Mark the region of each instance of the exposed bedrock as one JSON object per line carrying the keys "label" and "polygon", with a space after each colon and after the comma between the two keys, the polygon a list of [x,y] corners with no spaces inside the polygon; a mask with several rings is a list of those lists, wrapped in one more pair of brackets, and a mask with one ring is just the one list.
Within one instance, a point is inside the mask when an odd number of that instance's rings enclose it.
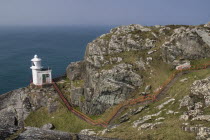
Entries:
{"label": "exposed bedrock", "polygon": [[204,25],[194,26],[175,25],[159,26],[146,27],[144,26],[133,24],[134,25],[122,26],[112,29],[109,33],[102,35],[88,44],[86,48],[85,56],[83,61],[72,63],[67,67],[67,74],[70,81],[82,81],[84,84],[71,90],[71,101],[77,106],[79,106],[84,113],[93,114],[101,114],[108,108],[125,100],[130,97],[133,92],[142,87],[144,80],[145,72],[147,72],[146,67],[150,67],[150,62],[158,60],[171,65],[176,66],[189,61],[196,59],[208,57],[210,56],[210,35],[209,37],[210,29],[208,24]]}

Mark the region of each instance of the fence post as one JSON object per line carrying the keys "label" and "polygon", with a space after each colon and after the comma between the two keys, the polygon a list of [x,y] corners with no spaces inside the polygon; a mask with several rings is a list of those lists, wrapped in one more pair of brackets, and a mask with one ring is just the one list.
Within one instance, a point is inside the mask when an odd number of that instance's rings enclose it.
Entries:
{"label": "fence post", "polygon": [[156,101],[156,95],[153,95],[153,102]]}

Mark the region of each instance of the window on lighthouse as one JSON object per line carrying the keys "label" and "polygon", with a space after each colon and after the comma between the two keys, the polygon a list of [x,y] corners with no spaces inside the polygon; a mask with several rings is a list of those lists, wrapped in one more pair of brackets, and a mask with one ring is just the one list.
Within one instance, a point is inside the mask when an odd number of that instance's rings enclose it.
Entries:
{"label": "window on lighthouse", "polygon": [[34,62],[32,62],[32,66],[35,66]]}

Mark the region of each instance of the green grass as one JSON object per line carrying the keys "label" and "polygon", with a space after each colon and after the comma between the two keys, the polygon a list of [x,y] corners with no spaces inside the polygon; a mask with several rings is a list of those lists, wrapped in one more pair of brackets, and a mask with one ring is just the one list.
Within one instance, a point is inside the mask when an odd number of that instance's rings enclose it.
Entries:
{"label": "green grass", "polygon": [[110,40],[112,35],[114,34],[111,33],[106,33],[108,34],[104,34],[106,35],[100,38],[108,41]]}
{"label": "green grass", "polygon": [[85,101],[85,96],[80,96],[80,101],[83,102]]}
{"label": "green grass", "polygon": [[132,36],[132,37],[135,41],[135,35],[139,35],[142,39],[147,39],[148,38],[152,40],[156,40],[156,39],[152,33],[152,31],[142,32],[141,30],[138,30],[134,31],[128,33],[133,35]]}
{"label": "green grass", "polygon": [[67,99],[70,101],[71,97],[70,96],[71,94],[69,90],[66,89],[71,89],[71,87],[70,80],[67,78],[62,81],[64,82],[59,81],[61,82],[57,82],[57,84],[59,88],[62,92],[66,98]]}
{"label": "green grass", "polygon": [[172,29],[176,29],[182,27],[186,27],[187,28],[191,26],[187,25],[175,25],[171,24],[173,25],[166,25],[166,27],[168,27]]}
{"label": "green grass", "polygon": [[[189,140],[194,139],[195,135],[191,133],[186,132],[181,129],[181,125],[184,122],[179,120],[180,115],[183,114],[183,111],[186,111],[186,108],[179,109],[180,100],[186,95],[190,95],[190,87],[195,80],[203,79],[210,75],[210,69],[201,70],[193,71],[187,74],[182,75],[167,92],[161,100],[157,102],[152,103],[148,106],[149,110],[145,109],[139,114],[132,116],[128,122],[122,124],[117,128],[112,130],[103,136],[110,137],[116,137],[124,139],[173,139],[184,139]],[[52,123],[58,131],[59,130],[77,133],[82,129],[91,128],[95,130],[101,130],[101,127],[96,127],[89,124],[81,120],[67,110],[64,106],[60,106],[56,113],[49,114],[46,108],[41,108],[36,111],[31,113],[25,121],[26,126],[31,126],[40,127],[47,123]],[[147,69],[147,73],[138,73],[145,76],[145,81],[144,85],[151,84],[153,89],[161,85],[168,77],[173,71],[170,69],[170,65],[168,65],[159,60],[159,52],[154,53],[151,57],[156,58],[151,64],[151,67]],[[168,110],[172,110],[179,113],[175,115],[167,115],[165,111],[160,114],[162,115],[153,118],[146,122],[154,122],[156,118],[160,117],[164,117],[163,125],[152,130],[151,129],[138,131],[137,129],[132,128],[132,122],[146,115],[157,113],[159,111],[156,107],[169,99],[170,98],[175,98],[174,104],[169,103],[168,105],[165,105],[164,109]],[[124,57],[125,62],[130,63],[134,62],[138,56],[138,53],[130,52],[119,54]],[[98,119],[106,120],[107,118],[116,106],[114,106],[106,110],[105,114],[91,116],[89,117],[95,120]],[[198,61],[193,61],[192,64],[199,64],[204,63],[209,61],[209,58]],[[203,122],[198,121],[189,122],[193,125],[198,124],[202,124],[205,126],[210,126]],[[122,113],[122,115],[127,112],[134,108],[136,108],[139,106],[127,107]],[[147,75],[150,70],[154,71],[152,75],[149,75],[153,78],[149,79]],[[208,108],[204,109],[204,113],[210,114],[210,110]],[[187,82],[181,82],[179,81],[184,78],[188,78]],[[119,116],[112,123],[119,123]],[[80,86],[83,81],[77,81],[77,86]],[[130,58],[125,57],[130,55],[132,53],[136,54]],[[82,96],[80,100],[85,100]],[[146,53],[142,54],[146,56]]]}
{"label": "green grass", "polygon": [[101,127],[97,126],[93,126],[82,120],[77,117],[69,111],[63,106],[60,106],[60,107],[56,112],[49,114],[46,108],[41,108],[36,111],[31,113],[27,118],[25,121],[25,125],[28,126],[38,127],[42,127],[44,124],[51,123],[54,125],[56,130],[59,130],[68,132],[77,133],[81,131],[83,129],[91,129],[98,130],[102,129]]}
{"label": "green grass", "polygon": [[197,65],[206,64],[210,64],[210,58],[203,58],[205,59],[202,58],[200,59],[199,59],[191,61],[191,65]]}
{"label": "green grass", "polygon": [[135,128],[129,127],[123,123],[119,128],[111,130],[112,131],[107,133],[103,136],[109,137],[112,137],[124,139],[129,140],[179,140],[177,139],[186,140],[191,140],[195,139],[195,135],[193,133],[189,133],[181,130],[180,128],[181,122],[174,118],[171,118],[171,120],[168,120],[164,122],[166,124],[162,124],[159,126],[156,127],[158,128],[143,130],[139,130],[139,131]]}
{"label": "green grass", "polygon": [[205,112],[202,113],[210,115],[210,107],[206,107],[202,110]]}
{"label": "green grass", "polygon": [[135,69],[136,67],[135,61],[136,62],[137,60],[138,62],[141,57],[144,58],[146,57],[146,54],[147,50],[143,50],[141,51],[126,51],[119,53],[114,54],[105,56],[105,60],[108,60],[108,62],[110,58],[115,57],[121,57],[122,59],[122,61],[118,63],[112,64],[108,64],[100,68],[99,71],[103,70],[107,70],[111,69],[118,64],[123,63],[130,64],[134,66]]}
{"label": "green grass", "polygon": [[[184,108],[179,109],[180,102],[178,101],[181,99],[185,96],[190,94],[190,87],[195,80],[198,80],[203,79],[209,76],[210,76],[210,70],[208,69],[204,69],[206,70],[201,70],[193,71],[190,73],[182,75],[174,84],[168,91],[160,101],[152,103],[149,106],[149,110],[145,109],[139,114],[135,115],[131,117],[130,122],[128,122],[121,124],[121,126],[114,129],[104,135],[104,136],[109,137],[114,137],[131,140],[132,139],[158,139],[169,140],[167,139],[173,140],[180,139],[191,140],[195,139],[195,134],[193,133],[186,132],[181,129],[182,123],[185,121],[180,121],[179,118],[182,113],[188,109]],[[150,129],[143,130],[139,131],[136,129],[132,128],[132,122],[146,115],[157,113],[159,111],[156,107],[171,98],[175,98],[174,104],[170,103],[167,105],[165,105],[163,109],[167,109],[164,111],[158,116],[152,118],[152,120],[147,121],[148,123],[153,122],[156,118],[160,117],[164,117],[166,119],[162,121],[163,125],[152,130]],[[189,123],[192,125],[198,124],[202,124],[205,126],[210,126],[207,122],[195,121]],[[169,114],[171,115],[167,115],[166,112],[168,110],[172,110],[179,113],[175,115]],[[124,111],[121,115],[122,115],[127,112],[134,108],[137,108],[137,106],[133,107],[130,107],[125,110]],[[210,112],[209,108],[205,108],[203,113],[210,114]],[[185,82],[181,82],[179,81],[184,78],[188,78],[189,79]],[[118,118],[113,122],[119,122],[119,118],[121,116],[118,116]]]}
{"label": "green grass", "polygon": [[71,81],[74,87],[83,87],[84,85],[84,80],[73,80],[75,81]]}

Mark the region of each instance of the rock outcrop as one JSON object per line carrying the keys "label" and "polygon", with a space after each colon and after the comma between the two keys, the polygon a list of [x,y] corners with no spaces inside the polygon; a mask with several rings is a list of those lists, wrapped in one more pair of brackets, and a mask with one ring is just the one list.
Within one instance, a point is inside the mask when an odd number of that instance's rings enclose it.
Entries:
{"label": "rock outcrop", "polygon": [[30,87],[22,88],[0,95],[0,139],[8,136],[14,133],[19,129],[24,127],[24,121],[30,113],[31,112],[36,110],[42,107],[47,107],[49,112],[55,111],[57,108],[57,101],[54,100],[58,97],[58,96],[56,92],[53,87],[49,86],[50,87],[42,88],[43,89],[37,88],[32,88]]}
{"label": "rock outcrop", "polygon": [[50,85],[48,87],[42,88],[28,87],[22,88],[0,95],[0,101],[1,99],[0,106],[0,140],[3,140],[10,137],[15,135],[15,139],[20,140],[43,140],[41,139],[49,140],[53,140],[58,139],[67,140],[71,139],[80,140],[113,140],[110,138],[105,138],[94,136],[90,136],[82,134],[76,134],[65,132],[53,130],[50,130],[54,128],[53,124],[49,123],[42,126],[42,128],[30,127],[25,127],[24,125],[24,121],[32,111],[35,111],[40,108],[43,107],[47,108],[49,113],[51,113],[55,112],[58,108],[58,95],[54,88]]}
{"label": "rock outcrop", "polygon": [[[143,73],[147,72],[145,67],[150,67],[152,61],[162,61],[168,63],[174,67],[185,63],[195,59],[202,58],[210,56],[210,40],[208,24],[204,26],[190,26],[174,25],[160,26],[146,27],[139,25],[132,25],[116,27],[110,31],[110,33],[102,35],[95,40],[89,43],[86,48],[85,57],[83,61],[70,64],[67,69],[68,78],[73,81],[82,80],[85,84],[77,90],[71,90],[72,101],[75,105],[80,107],[83,112],[89,114],[101,114],[108,108],[113,105],[117,104],[126,99],[135,91],[139,88],[141,88],[144,82],[144,78]],[[79,100],[83,98],[82,102]]]}
{"label": "rock outcrop", "polygon": [[203,122],[210,122],[210,115],[205,113],[206,112],[205,110],[209,108],[210,104],[210,91],[209,93],[210,87],[210,77],[207,78],[202,80],[197,80],[192,84],[191,88],[191,92],[189,96],[185,96],[181,101],[180,104],[180,108],[185,108],[188,110],[182,114],[180,117],[181,120],[194,122],[195,121],[200,122],[201,124],[201,125],[191,126],[193,125],[187,124],[185,123],[183,126],[183,130],[191,132],[195,132],[197,136],[196,139],[201,140],[205,139],[210,138],[210,128],[202,125],[202,123]]}
{"label": "rock outcrop", "polygon": [[199,120],[210,121],[209,115],[207,115],[203,114],[203,109],[204,109],[210,106],[210,92],[209,94],[210,86],[210,77],[207,78],[202,80],[197,80],[193,83],[191,88],[191,92],[190,96],[186,96],[182,99],[180,104],[180,108],[185,107],[186,107],[188,111],[184,113],[181,117],[181,119],[188,120],[188,119],[195,120]]}
{"label": "rock outcrop", "polygon": [[162,48],[162,52],[163,58],[166,62],[170,63],[177,59],[179,57],[181,57],[181,59],[194,60],[200,58],[209,57],[210,47],[210,41],[209,43],[210,36],[208,35],[210,31],[203,28],[183,27],[181,27],[174,30],[172,35],[170,36],[170,40],[166,41],[161,48]]}
{"label": "rock outcrop", "polygon": [[[101,114],[107,109],[114,105],[119,104],[123,101],[140,94],[145,96],[151,93],[154,88],[159,89],[149,82],[151,77],[158,74],[155,70],[158,66],[154,66],[161,64],[166,65],[172,69],[184,64],[190,64],[190,61],[196,59],[210,57],[210,28],[209,24],[194,26],[174,25],[145,27],[140,25],[132,25],[116,27],[106,34],[102,35],[87,45],[84,60],[71,63],[66,70],[67,76],[69,80],[64,79],[63,83],[67,84],[61,90],[65,91],[70,95],[64,94],[74,106],[78,106],[83,113],[95,115]],[[24,127],[24,121],[31,112],[43,107],[47,108],[49,113],[55,112],[58,108],[57,93],[51,86],[44,88],[34,88],[28,87],[15,90],[0,96],[0,139],[6,139],[18,131],[17,139],[53,139],[57,138],[64,139],[107,139],[85,135],[96,135],[94,131],[87,129],[82,131],[81,134],[70,134],[65,132],[53,131],[53,124],[45,124],[42,128]],[[180,102],[180,109],[185,109],[185,111],[180,117],[181,120],[194,122],[197,121],[210,121],[210,116],[205,113],[205,109],[210,106],[210,77],[206,79],[195,81],[191,88],[191,94],[183,98]],[[157,112],[150,115],[146,114],[138,119],[133,121],[131,117],[145,110],[148,106],[141,106],[126,113],[119,118],[120,124],[119,126],[132,121],[132,127],[142,132],[147,129],[152,129],[164,125],[165,117],[175,116],[179,113],[172,110],[167,110],[166,107],[179,101],[172,97],[170,99],[156,107]],[[187,125],[182,128],[187,131],[192,129],[196,129],[197,139],[202,139],[209,138],[209,127],[203,126],[193,126]],[[109,129],[105,129],[102,134],[109,132]],[[186,79],[181,81],[182,83],[189,82]]]}
{"label": "rock outcrop", "polygon": [[80,134],[76,134],[64,132],[52,130],[48,130],[32,127],[26,127],[24,132],[23,132],[15,139],[20,140],[119,140],[117,139],[107,138],[103,138],[95,136],[91,136]]}

